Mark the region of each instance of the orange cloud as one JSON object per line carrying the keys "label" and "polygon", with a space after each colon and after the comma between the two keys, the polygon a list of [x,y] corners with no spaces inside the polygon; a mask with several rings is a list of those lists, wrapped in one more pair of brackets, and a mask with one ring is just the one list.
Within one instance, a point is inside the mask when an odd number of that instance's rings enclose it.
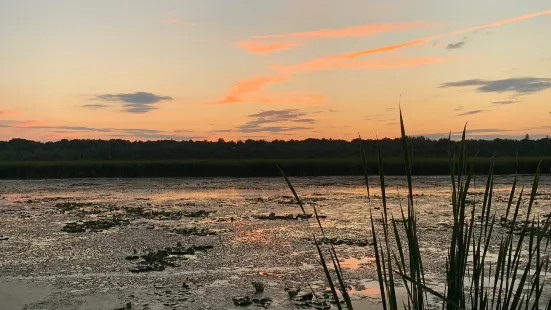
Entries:
{"label": "orange cloud", "polygon": [[373,54],[386,52],[395,50],[436,40],[445,37],[460,34],[477,30],[495,27],[536,17],[551,14],[551,9],[543,11],[527,14],[499,21],[494,22],[489,24],[477,26],[460,30],[445,34],[429,37],[418,39],[411,41],[399,44],[361,51],[332,56],[329,57],[342,58],[353,58],[365,56]]}
{"label": "orange cloud", "polygon": [[[377,24],[363,25],[337,29],[325,29],[303,32],[258,36],[254,39],[279,39],[284,38],[307,39],[334,38],[364,36],[380,33],[404,30],[424,28],[432,26],[432,23],[416,21],[414,22],[401,22],[382,24]],[[291,42],[266,43],[258,41],[246,41],[240,42],[236,45],[252,54],[263,54],[292,48],[298,46],[297,42]]]}
{"label": "orange cloud", "polygon": [[265,88],[268,85],[274,83],[286,81],[288,78],[287,76],[279,75],[273,76],[265,76],[257,77],[247,80],[237,82],[232,85],[228,93],[224,98],[220,100],[215,102],[211,102],[210,104],[223,104],[238,103],[243,102],[245,96],[249,95],[249,94],[258,92]]}
{"label": "orange cloud", "polygon": [[324,97],[311,94],[307,92],[294,92],[268,93],[263,90],[270,84],[286,81],[289,76],[305,72],[348,68],[355,69],[378,68],[409,67],[440,63],[451,60],[450,58],[434,57],[430,57],[399,59],[375,59],[352,61],[348,59],[326,57],[289,66],[274,66],[275,70],[279,71],[283,75],[264,76],[238,82],[232,85],[227,95],[223,99],[209,104],[228,104],[245,102],[246,101],[267,104],[318,104],[324,101]]}
{"label": "orange cloud", "polygon": [[532,18],[551,14],[551,9],[547,10],[522,15],[508,19],[503,20],[484,25],[482,25],[453,32],[449,35],[454,34],[461,34],[467,32],[499,26]]}
{"label": "orange cloud", "polygon": [[[294,65],[286,66],[276,66],[274,67],[281,75],[259,77],[244,81],[241,81],[234,84],[227,95],[223,99],[211,104],[222,104],[243,102],[244,95],[258,92],[269,84],[279,82],[286,81],[290,75],[311,71],[316,71],[343,68],[379,68],[398,67],[415,66],[440,63],[450,59],[434,57],[415,58],[394,60],[390,59],[381,59],[358,61],[350,61],[350,59],[381,53],[384,53],[440,39],[446,37],[471,31],[499,26],[540,16],[551,14],[551,9],[543,11],[521,15],[516,17],[503,20],[484,25],[464,29],[445,34],[422,38],[406,42],[372,49],[317,58]],[[319,36],[323,37],[322,32],[306,32],[293,34],[265,36],[257,38],[279,38],[292,36],[303,37],[314,37]],[[349,35],[361,33],[361,31],[357,30],[345,32],[341,31],[341,33],[348,33]],[[329,31],[324,35],[327,37],[333,37],[337,34]],[[267,98],[265,102],[271,102]],[[368,30],[363,30],[364,34]]]}
{"label": "orange cloud", "polygon": [[282,92],[276,93],[266,92],[265,89],[268,85],[281,82],[288,80],[288,75],[274,75],[272,76],[263,76],[237,82],[233,84],[227,94],[219,101],[207,103],[210,104],[229,104],[246,102],[252,102],[266,104],[312,104],[322,102],[325,98],[306,92]]}
{"label": "orange cloud", "polygon": [[236,43],[237,46],[243,49],[252,54],[263,54],[292,48],[298,45],[298,43],[290,42],[266,43],[262,42],[250,41],[245,41]]}
{"label": "orange cloud", "polygon": [[363,36],[386,32],[425,28],[435,25],[427,22],[415,21],[413,22],[401,22],[381,24],[376,24],[362,25],[337,29],[325,29],[303,32],[258,36],[254,39],[292,38],[310,39],[315,38],[331,38],[348,37]]}
{"label": "orange cloud", "polygon": [[349,53],[334,56],[332,57],[339,58],[355,58],[368,55],[387,52],[396,50],[411,46],[420,44],[441,38],[444,35],[439,35],[441,36],[436,36],[419,39],[403,43],[392,45],[361,51]]}

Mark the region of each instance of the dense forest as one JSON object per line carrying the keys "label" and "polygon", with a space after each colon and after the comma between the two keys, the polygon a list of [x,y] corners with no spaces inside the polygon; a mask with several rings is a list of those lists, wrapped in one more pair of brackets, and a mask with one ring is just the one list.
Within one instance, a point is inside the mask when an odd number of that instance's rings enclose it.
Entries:
{"label": "dense forest", "polygon": [[[195,160],[210,159],[214,160],[235,159],[288,159],[353,158],[359,156],[359,139],[350,141],[326,139],[313,139],[284,141],[280,140],[268,141],[261,140],[231,141],[227,142],[221,139],[217,142],[197,141],[175,141],[169,140],[155,141],[95,140],[65,140],[43,143],[20,139],[15,139],[5,142],[0,142],[0,161],[71,161],[75,160],[94,161],[116,160],[120,161],[131,160]],[[493,140],[467,140],[468,156],[491,157],[515,157],[517,153],[522,157],[551,157],[551,139],[547,138],[536,140],[527,138],[522,140],[497,139]],[[459,143],[448,139],[433,140],[422,137],[411,137],[408,143],[415,158],[440,158],[447,157],[450,149],[457,151]],[[385,157],[402,157],[402,145],[400,139],[383,139],[378,142]],[[369,156],[376,155],[376,140],[362,140]]]}

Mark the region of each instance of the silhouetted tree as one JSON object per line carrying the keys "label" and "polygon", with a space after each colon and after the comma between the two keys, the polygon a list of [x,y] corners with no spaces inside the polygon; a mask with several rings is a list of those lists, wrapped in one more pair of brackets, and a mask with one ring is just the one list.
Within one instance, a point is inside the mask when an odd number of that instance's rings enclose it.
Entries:
{"label": "silhouetted tree", "polygon": [[[227,141],[220,139],[214,142],[202,141],[176,141],[172,140],[158,141],[90,140],[65,140],[43,143],[20,139],[14,139],[7,142],[0,142],[0,161],[7,161],[93,160],[175,160],[198,159],[304,159],[327,158],[353,158],[359,156],[360,139],[350,141],[330,139],[282,140],[267,141],[263,140]],[[473,156],[478,153],[479,157],[514,157],[517,152],[524,157],[531,156],[538,157],[551,156],[551,139],[547,138],[534,140],[530,139],[516,140],[509,139],[481,140],[467,140],[468,155]],[[425,137],[409,137],[409,143],[415,158],[447,158],[449,149],[458,152],[458,142],[447,139],[432,140]],[[385,157],[402,157],[402,145],[400,139],[385,138],[377,141]],[[376,140],[362,140],[368,156],[376,158]]]}

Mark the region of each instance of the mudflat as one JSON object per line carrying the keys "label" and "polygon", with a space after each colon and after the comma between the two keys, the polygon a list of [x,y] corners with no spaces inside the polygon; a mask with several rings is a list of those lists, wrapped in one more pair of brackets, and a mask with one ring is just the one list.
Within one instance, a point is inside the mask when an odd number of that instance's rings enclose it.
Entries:
{"label": "mudflat", "polygon": [[[283,180],[276,178],[95,179],[23,181],[0,181],[0,309],[228,309],[241,308],[235,304],[248,299],[253,307],[276,309],[314,308],[316,298],[324,299],[326,287],[323,272],[318,263],[312,234],[316,235],[319,243],[335,245],[354,302],[366,309],[378,309],[380,301],[369,228],[369,209],[379,219],[381,200],[376,177],[372,179],[371,199],[367,199],[363,177],[320,177],[316,178],[295,178],[291,180],[311,214],[313,205],[318,207],[326,236],[321,236],[314,219],[302,214]],[[428,283],[437,288],[441,286],[452,219],[450,177],[420,177],[414,179],[414,190],[421,244]],[[405,204],[406,183],[403,177],[391,177],[386,180],[389,209],[398,219],[401,203]],[[504,214],[513,177],[501,176],[495,179],[494,206],[497,218]],[[551,178],[545,175],[541,180],[534,211],[536,215],[547,216],[551,210]],[[485,177],[478,177],[469,198],[474,204],[483,199]],[[532,177],[521,177],[520,184],[530,187]],[[506,229],[506,222],[497,228],[495,251],[500,238],[499,229]],[[262,283],[263,293],[256,293],[252,282]],[[496,257],[495,252],[488,254],[488,260]]]}

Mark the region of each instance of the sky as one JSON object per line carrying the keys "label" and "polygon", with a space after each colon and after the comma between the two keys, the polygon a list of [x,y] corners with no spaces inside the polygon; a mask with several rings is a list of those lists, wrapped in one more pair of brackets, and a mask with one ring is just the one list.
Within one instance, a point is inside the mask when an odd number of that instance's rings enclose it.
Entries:
{"label": "sky", "polygon": [[551,133],[551,3],[547,0],[462,0],[162,0],[0,0],[0,140],[19,138],[41,141],[54,141],[62,139],[193,140],[297,139],[314,138],[352,139],[399,136],[399,110],[401,106],[408,134],[439,138],[458,134],[467,122],[468,137],[486,139],[503,138],[543,137]]}

